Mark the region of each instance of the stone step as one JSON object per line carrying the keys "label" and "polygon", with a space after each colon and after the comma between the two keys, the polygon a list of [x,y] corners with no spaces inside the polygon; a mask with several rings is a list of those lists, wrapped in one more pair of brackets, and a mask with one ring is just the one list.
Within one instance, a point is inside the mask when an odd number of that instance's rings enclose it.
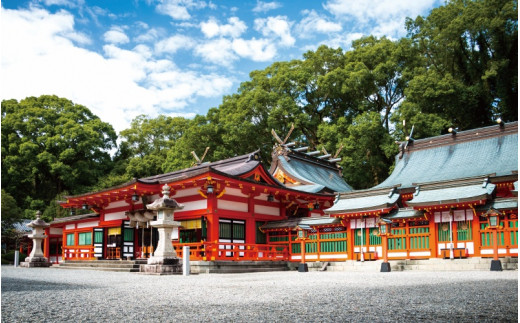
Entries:
{"label": "stone step", "polygon": [[139,264],[146,264],[147,259],[139,259],[137,260],[87,260],[83,261],[79,260],[67,260],[59,264],[56,268],[63,269],[92,270],[106,271],[125,272],[139,272]]}
{"label": "stone step", "polygon": [[123,272],[139,272],[139,268],[124,268],[104,267],[81,267],[77,266],[73,267],[68,266],[62,267],[60,265],[59,269],[64,270],[91,270],[102,271]]}

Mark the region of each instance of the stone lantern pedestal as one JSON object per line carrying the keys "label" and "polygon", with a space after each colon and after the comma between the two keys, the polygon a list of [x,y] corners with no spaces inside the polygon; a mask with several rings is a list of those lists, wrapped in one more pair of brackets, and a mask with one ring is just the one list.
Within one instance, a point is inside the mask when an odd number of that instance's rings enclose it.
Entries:
{"label": "stone lantern pedestal", "polygon": [[140,272],[148,274],[157,274],[161,275],[172,274],[182,274],[182,264],[173,248],[171,234],[174,229],[179,227],[180,223],[174,220],[173,214],[175,210],[181,209],[185,206],[178,203],[169,197],[170,189],[169,185],[163,185],[163,197],[156,200],[152,203],[147,205],[147,209],[156,212],[157,216],[156,221],[149,222],[151,226],[158,229],[159,237],[158,244],[153,256],[149,258],[147,264],[140,266]]}
{"label": "stone lantern pedestal", "polygon": [[20,262],[20,267],[47,267],[51,266],[51,264],[46,257],[45,258],[41,246],[43,240],[47,237],[44,233],[44,229],[51,226],[44,221],[40,219],[41,212],[37,210],[36,215],[37,219],[28,224],[28,226],[33,228],[32,234],[27,236],[33,240],[33,247],[31,252],[29,256],[25,258],[25,262]]}

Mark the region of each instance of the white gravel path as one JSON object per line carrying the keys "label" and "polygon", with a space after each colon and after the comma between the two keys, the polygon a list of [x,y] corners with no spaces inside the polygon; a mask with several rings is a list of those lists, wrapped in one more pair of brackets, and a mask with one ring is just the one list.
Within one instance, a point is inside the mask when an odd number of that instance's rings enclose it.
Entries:
{"label": "white gravel path", "polygon": [[490,272],[486,271],[458,272],[401,272],[379,273],[343,272],[281,272],[238,274],[212,274],[184,276],[152,276],[139,274],[46,268],[15,268],[11,266],[1,266],[1,322],[205,322],[397,322],[502,322],[518,320],[518,271]]}

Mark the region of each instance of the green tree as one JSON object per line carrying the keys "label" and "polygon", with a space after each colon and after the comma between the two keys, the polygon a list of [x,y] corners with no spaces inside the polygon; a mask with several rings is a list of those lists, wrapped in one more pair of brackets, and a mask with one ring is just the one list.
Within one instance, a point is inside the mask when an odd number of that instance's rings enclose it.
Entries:
{"label": "green tree", "polygon": [[116,146],[116,135],[112,127],[107,123],[103,122],[87,108],[63,98],[45,95],[38,97],[30,97],[20,101],[12,100],[5,100],[1,102],[2,122],[2,158],[2,188],[14,197],[20,207],[32,213],[35,209],[43,210],[56,195],[65,190],[75,194],[84,192],[97,182],[100,177],[108,172],[112,165],[109,151]]}
{"label": "green tree", "polygon": [[414,77],[405,93],[407,102],[415,107],[409,109],[437,115],[462,129],[473,128],[488,125],[497,117],[510,121],[517,120],[518,98],[517,74],[518,70],[518,30],[517,1],[509,0],[484,0],[480,1],[452,0],[445,5],[434,9],[427,18],[420,17],[406,22],[410,38],[425,60],[423,67],[415,71]]}
{"label": "green tree", "polygon": [[[189,120],[189,123],[181,138],[175,141],[174,145],[167,153],[166,159],[162,165],[163,172],[169,172],[193,166],[196,162],[195,158],[192,156],[191,151],[194,151],[201,159],[206,147],[210,148],[203,162],[208,162],[215,161],[233,156],[231,151],[226,151],[222,142],[219,122],[215,114],[218,114],[217,109],[210,109],[207,116],[197,115],[193,120]],[[210,123],[209,118],[215,120]]]}
{"label": "green tree", "polygon": [[121,163],[125,163],[125,179],[136,178],[160,174],[163,170],[162,166],[165,161],[169,150],[174,146],[176,141],[182,137],[189,125],[189,120],[181,117],[169,117],[161,115],[156,118],[150,118],[141,114],[132,121],[129,129],[121,131],[120,136],[122,140],[120,151],[122,155],[129,159],[121,159]]}
{"label": "green tree", "polygon": [[22,218],[22,213],[15,200],[9,193],[2,189],[1,192],[1,227],[2,235],[12,229],[13,223],[19,222]]}
{"label": "green tree", "polygon": [[328,140],[326,145],[324,145],[329,152],[333,152],[340,147],[343,147],[340,155],[343,159],[338,163],[343,169],[343,176],[349,184],[358,189],[370,188],[378,184],[388,177],[389,173],[388,170],[394,159],[395,154],[398,152],[398,147],[395,143],[393,138],[387,131],[384,125],[384,119],[378,112],[368,111],[355,117],[352,123],[349,123],[346,118],[342,117],[334,124],[321,124],[319,131],[320,137],[327,138]]}

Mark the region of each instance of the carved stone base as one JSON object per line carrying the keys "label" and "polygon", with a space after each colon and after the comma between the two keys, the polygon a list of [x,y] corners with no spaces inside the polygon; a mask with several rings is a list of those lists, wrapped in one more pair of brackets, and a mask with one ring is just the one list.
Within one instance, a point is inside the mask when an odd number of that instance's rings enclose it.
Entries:
{"label": "carved stone base", "polygon": [[49,267],[52,265],[48,260],[47,258],[43,257],[26,257],[24,262],[20,262],[20,267],[28,267],[26,268],[35,267]]}
{"label": "carved stone base", "polygon": [[180,263],[180,259],[176,257],[155,257],[153,256],[149,258],[147,262],[148,265],[177,265],[177,264],[181,265]]}
{"label": "carved stone base", "polygon": [[179,263],[175,265],[140,265],[140,273],[144,274],[159,275],[177,275],[175,274],[181,275],[182,273],[182,265],[183,264]]}
{"label": "carved stone base", "polygon": [[140,273],[149,274],[159,275],[163,275],[182,274],[182,264],[179,258],[170,258],[156,257],[152,257],[148,259],[148,264],[140,265]]}

